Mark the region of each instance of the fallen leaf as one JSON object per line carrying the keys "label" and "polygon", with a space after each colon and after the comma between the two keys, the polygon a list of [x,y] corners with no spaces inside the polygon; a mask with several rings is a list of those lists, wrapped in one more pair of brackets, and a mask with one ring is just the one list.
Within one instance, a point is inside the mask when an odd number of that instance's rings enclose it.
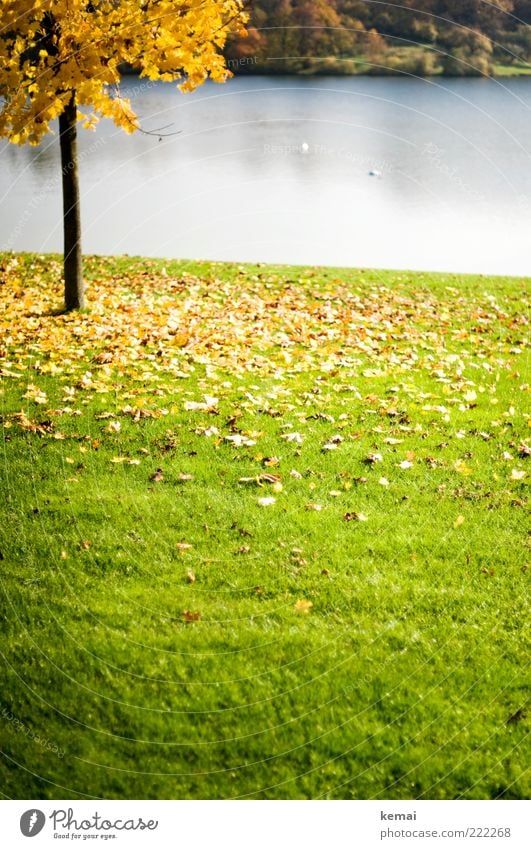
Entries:
{"label": "fallen leaf", "polygon": [[465,476],[470,476],[472,473],[472,469],[466,464],[464,460],[460,459],[454,463],[454,470],[461,474]]}
{"label": "fallen leaf", "polygon": [[224,437],[225,441],[231,442],[235,447],[252,446],[256,444],[255,440],[249,438],[243,434],[236,433],[238,434],[230,434]]}
{"label": "fallen leaf", "polygon": [[304,437],[300,433],[296,432],[290,432],[282,435],[279,437],[289,442],[294,442],[298,444],[302,444]]}
{"label": "fallen leaf", "polygon": [[183,610],[182,613],[182,617],[185,622],[193,622],[201,620],[201,613],[198,611]]}
{"label": "fallen leaf", "polygon": [[302,599],[295,602],[294,608],[298,614],[303,614],[307,615],[313,606],[313,602],[306,600]]}
{"label": "fallen leaf", "polygon": [[275,456],[270,456],[272,457],[267,457],[261,458],[261,461],[264,466],[269,467],[273,467],[277,466],[281,462],[279,458]]}

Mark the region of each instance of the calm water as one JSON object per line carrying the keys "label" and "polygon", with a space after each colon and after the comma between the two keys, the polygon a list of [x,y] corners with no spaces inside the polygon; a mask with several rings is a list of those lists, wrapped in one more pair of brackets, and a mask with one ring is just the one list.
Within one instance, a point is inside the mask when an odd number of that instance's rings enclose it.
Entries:
{"label": "calm water", "polygon": [[[80,131],[80,145],[84,250],[93,253],[122,253],[177,257],[526,274],[531,275],[531,79],[422,81],[408,79],[255,77],[232,80],[224,86],[208,85],[192,95],[181,95],[174,86],[126,79],[122,91],[131,98],[146,130],[162,130],[163,138],[138,133],[128,137],[105,120],[95,133]],[[52,251],[62,248],[59,150],[57,136],[49,136],[39,148],[20,148],[0,143],[0,248]]]}

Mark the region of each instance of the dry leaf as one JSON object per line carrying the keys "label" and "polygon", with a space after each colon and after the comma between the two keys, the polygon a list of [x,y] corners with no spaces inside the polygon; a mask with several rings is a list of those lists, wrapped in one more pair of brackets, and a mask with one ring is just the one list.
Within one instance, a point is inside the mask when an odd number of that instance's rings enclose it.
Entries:
{"label": "dry leaf", "polygon": [[308,614],[313,606],[313,602],[307,600],[301,599],[295,603],[294,607],[297,613],[304,614]]}
{"label": "dry leaf", "polygon": [[290,432],[282,435],[279,437],[289,442],[293,442],[297,444],[302,444],[304,437],[300,433],[296,432]]}
{"label": "dry leaf", "polygon": [[184,610],[182,613],[182,617],[185,622],[195,622],[201,620],[201,614],[199,611],[195,611]]}
{"label": "dry leaf", "polygon": [[470,476],[472,473],[472,469],[466,464],[464,460],[460,459],[454,463],[454,470],[463,475],[464,476]]}

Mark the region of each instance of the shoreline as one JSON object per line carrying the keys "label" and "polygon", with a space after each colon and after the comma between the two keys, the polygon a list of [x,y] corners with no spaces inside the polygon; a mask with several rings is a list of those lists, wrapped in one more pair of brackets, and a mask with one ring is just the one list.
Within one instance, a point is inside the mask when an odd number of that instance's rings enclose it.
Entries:
{"label": "shoreline", "polygon": [[[143,263],[148,267],[154,269],[165,268],[168,272],[193,269],[205,272],[216,270],[227,274],[256,272],[283,275],[289,274],[302,275],[310,273],[325,276],[341,275],[346,278],[376,277],[388,283],[390,278],[407,279],[412,282],[416,279],[442,282],[461,280],[468,283],[506,282],[510,281],[519,282],[531,281],[531,274],[491,273],[462,271],[403,268],[386,268],[374,266],[350,266],[304,263],[293,263],[195,258],[123,254],[101,254],[88,252],[83,257],[84,261],[111,263],[121,268],[129,266],[134,268]],[[62,263],[62,254],[56,251],[46,252],[25,250],[0,250],[0,274],[4,263],[15,260],[25,262],[47,259],[52,263]]]}

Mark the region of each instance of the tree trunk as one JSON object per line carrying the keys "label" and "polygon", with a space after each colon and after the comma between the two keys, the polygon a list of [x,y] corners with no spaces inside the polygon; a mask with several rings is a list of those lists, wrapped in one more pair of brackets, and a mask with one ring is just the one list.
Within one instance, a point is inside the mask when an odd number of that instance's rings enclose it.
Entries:
{"label": "tree trunk", "polygon": [[76,309],[83,309],[85,304],[82,265],[80,208],[76,129],[77,109],[75,103],[75,93],[59,118],[63,199],[64,251],[64,282],[65,308],[67,312]]}

